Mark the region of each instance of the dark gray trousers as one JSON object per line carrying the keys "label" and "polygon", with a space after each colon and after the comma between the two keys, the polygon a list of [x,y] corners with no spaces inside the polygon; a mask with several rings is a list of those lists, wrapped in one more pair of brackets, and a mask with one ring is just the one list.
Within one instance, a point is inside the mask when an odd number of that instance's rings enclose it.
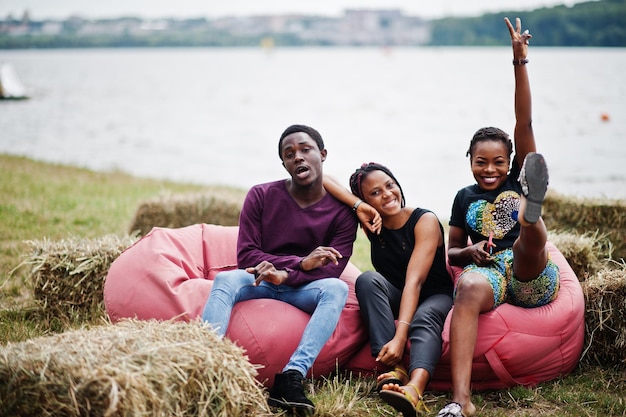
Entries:
{"label": "dark gray trousers", "polygon": [[[374,271],[368,271],[361,274],[356,281],[355,290],[360,306],[361,315],[369,330],[372,356],[376,357],[384,345],[394,337],[396,329],[395,320],[398,315],[402,291],[394,286],[380,274]],[[452,296],[444,294],[436,294],[420,300],[409,329],[410,355],[409,374],[414,370],[420,368],[425,369],[431,376],[440,357],[442,348],[442,332],[446,317],[453,304]]]}

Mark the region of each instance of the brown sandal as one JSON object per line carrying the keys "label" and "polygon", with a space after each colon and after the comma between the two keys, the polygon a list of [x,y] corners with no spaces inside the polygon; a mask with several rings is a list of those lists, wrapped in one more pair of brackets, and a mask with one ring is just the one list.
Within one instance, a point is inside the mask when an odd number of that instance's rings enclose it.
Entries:
{"label": "brown sandal", "polygon": [[405,386],[410,386],[414,388],[417,394],[417,400],[409,393],[404,389],[402,393],[392,390],[384,390],[380,391],[379,396],[388,404],[398,411],[402,413],[403,417],[416,417],[417,412],[421,412],[422,408],[427,412],[431,412],[427,407],[419,390],[414,384],[409,384]]}
{"label": "brown sandal", "polygon": [[[391,376],[383,379],[377,383],[376,389],[379,393],[382,389],[383,385],[388,384],[393,384],[404,385],[404,382],[409,380],[409,376],[405,370],[401,368],[397,367],[392,370],[384,373],[385,374],[390,374]],[[401,379],[401,377],[405,378],[404,381]]]}

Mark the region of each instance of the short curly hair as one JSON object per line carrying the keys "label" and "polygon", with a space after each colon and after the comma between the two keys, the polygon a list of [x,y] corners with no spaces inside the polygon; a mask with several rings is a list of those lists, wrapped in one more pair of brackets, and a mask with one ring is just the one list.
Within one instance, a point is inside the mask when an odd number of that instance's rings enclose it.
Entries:
{"label": "short curly hair", "polygon": [[502,130],[498,128],[494,127],[484,127],[477,130],[474,134],[472,138],[468,149],[465,156],[473,157],[473,153],[475,146],[478,142],[490,140],[493,141],[500,141],[506,146],[508,153],[509,159],[513,152],[513,144],[508,134]]}
{"label": "short curly hair", "polygon": [[278,144],[278,150],[279,158],[283,161],[282,154],[282,144],[285,137],[291,134],[298,132],[302,132],[307,134],[315,141],[318,146],[319,150],[324,150],[325,147],[323,139],[320,133],[315,129],[309,126],[305,125],[298,124],[294,124],[286,128],[280,137]]}

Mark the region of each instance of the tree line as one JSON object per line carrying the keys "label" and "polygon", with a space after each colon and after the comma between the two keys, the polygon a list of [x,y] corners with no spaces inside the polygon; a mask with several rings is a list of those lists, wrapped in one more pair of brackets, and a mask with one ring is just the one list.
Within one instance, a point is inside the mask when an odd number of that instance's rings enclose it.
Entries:
{"label": "tree line", "polygon": [[580,3],[570,7],[562,5],[548,8],[542,8],[527,12],[508,11],[471,18],[446,18],[433,21],[430,44],[439,46],[450,45],[464,46],[473,45],[506,45],[511,40],[507,32],[502,30],[504,16],[511,18],[520,17],[524,28],[535,34],[532,40],[533,46],[598,47],[626,47],[626,0],[603,0]]}
{"label": "tree line", "polygon": [[[521,17],[525,29],[529,29],[534,36],[532,41],[534,46],[589,47],[626,47],[626,0],[599,0],[579,3],[569,7],[564,5],[542,8],[526,12],[510,11],[486,14],[476,17],[451,17],[432,20],[428,23],[430,34],[425,46],[492,46],[509,45],[510,37],[503,29],[503,17]],[[211,47],[258,46],[266,38],[271,37],[274,46],[334,46],[327,42],[310,38],[302,39],[292,33],[266,33],[250,35],[243,35],[213,28],[206,28],[202,30],[178,30],[153,33],[148,36],[139,36],[131,33],[80,35],[69,31],[55,35],[34,33],[15,36],[0,32],[0,49],[49,48],[128,47]]]}

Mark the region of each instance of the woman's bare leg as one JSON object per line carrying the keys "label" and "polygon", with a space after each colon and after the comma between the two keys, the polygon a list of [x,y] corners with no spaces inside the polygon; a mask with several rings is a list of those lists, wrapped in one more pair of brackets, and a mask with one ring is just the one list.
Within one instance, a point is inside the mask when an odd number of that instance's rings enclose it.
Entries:
{"label": "woman's bare leg", "polygon": [[492,310],[494,303],[494,295],[491,286],[484,276],[478,274],[466,273],[461,278],[458,285],[451,319],[450,338],[451,367],[452,371],[452,388],[453,394],[452,401],[460,404],[463,410],[464,415],[468,417],[476,413],[476,409],[471,400],[471,375],[474,349],[476,344],[478,327],[478,319],[480,314]]}
{"label": "woman's bare leg", "polygon": [[517,280],[522,281],[531,281],[539,276],[547,264],[548,256],[545,246],[547,239],[547,229],[541,217],[542,205],[545,198],[549,178],[547,166],[545,160],[541,154],[530,152],[526,157],[522,166],[519,180],[523,191],[521,199],[518,220],[520,224],[520,234],[513,247],[514,273]]}
{"label": "woman's bare leg", "polygon": [[516,279],[523,282],[532,280],[538,277],[544,269],[548,260],[548,253],[546,248],[547,236],[547,229],[541,217],[537,223],[524,226],[523,224],[520,229],[520,234],[513,246],[513,268]]}

